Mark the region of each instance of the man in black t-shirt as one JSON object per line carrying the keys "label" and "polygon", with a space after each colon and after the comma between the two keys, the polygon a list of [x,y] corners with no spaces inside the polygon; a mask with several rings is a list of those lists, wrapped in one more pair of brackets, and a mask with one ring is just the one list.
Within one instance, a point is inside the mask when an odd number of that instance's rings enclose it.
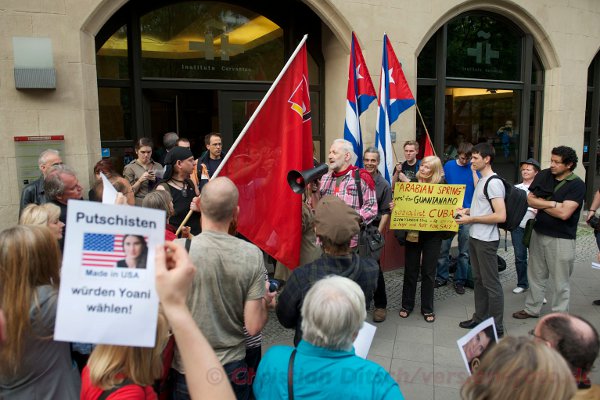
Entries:
{"label": "man in black t-shirt", "polygon": [[552,301],[552,312],[568,312],[569,307],[570,289],[569,280],[573,270],[575,258],[575,242],[578,222],[586,189],[583,181],[573,173],[578,161],[576,153],[572,148],[565,146],[552,148],[551,166],[537,175],[529,188],[528,205],[538,210],[529,248],[530,254],[530,262],[528,268],[528,277],[530,289],[527,295],[524,309],[514,313],[513,317],[519,319],[538,318],[543,303],[549,277],[554,284],[554,295]]}
{"label": "man in black t-shirt", "polygon": [[416,181],[416,173],[419,171],[420,161],[416,158],[419,151],[419,142],[412,140],[404,142],[404,149],[405,161],[396,165],[394,170],[392,184],[392,189],[395,182],[407,182]]}

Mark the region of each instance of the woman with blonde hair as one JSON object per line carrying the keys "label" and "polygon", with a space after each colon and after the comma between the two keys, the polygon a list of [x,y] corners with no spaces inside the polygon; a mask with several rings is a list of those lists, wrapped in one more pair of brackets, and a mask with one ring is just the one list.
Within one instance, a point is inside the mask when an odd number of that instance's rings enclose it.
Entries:
{"label": "woman with blonde hair", "polygon": [[19,224],[24,225],[36,225],[47,226],[50,230],[55,238],[59,240],[63,238],[63,233],[65,224],[59,220],[61,210],[57,205],[50,203],[46,203],[41,205],[29,204],[22,212],[20,217]]}
{"label": "woman with blonde hair", "polygon": [[[426,322],[431,323],[435,322],[435,316],[433,306],[434,289],[437,263],[442,242],[449,234],[448,232],[432,231],[408,231],[406,235],[406,261],[402,297],[402,306],[399,312],[400,318],[408,318],[414,308],[419,271],[422,277],[421,288],[421,313]],[[419,183],[441,184],[445,183],[441,160],[436,156],[429,156],[422,159],[416,177]]]}
{"label": "woman with blonde hair", "polygon": [[168,340],[168,325],[164,316],[160,311],[158,320],[155,347],[151,348],[126,346],[106,345],[97,345],[91,354],[87,365],[82,372],[82,379],[81,400],[95,400],[103,396],[112,400],[125,399],[131,400],[140,399],[154,400],[158,398],[152,386],[156,380],[160,378],[163,372],[163,365],[162,352]]}
{"label": "woman with blonde hair", "polygon": [[52,340],[56,314],[58,289],[60,278],[60,254],[57,241],[47,227],[30,225],[19,225],[0,232],[0,307],[5,315],[7,327],[6,342],[0,348],[0,399],[77,399],[79,395],[80,380],[77,368],[73,367],[69,343]]}
{"label": "woman with blonde hair", "polygon": [[560,354],[543,343],[534,341],[524,337],[513,337],[509,336],[500,341],[483,359],[478,369],[467,380],[461,390],[462,400],[564,400],[570,399],[576,394],[576,387],[574,378],[566,362]]}

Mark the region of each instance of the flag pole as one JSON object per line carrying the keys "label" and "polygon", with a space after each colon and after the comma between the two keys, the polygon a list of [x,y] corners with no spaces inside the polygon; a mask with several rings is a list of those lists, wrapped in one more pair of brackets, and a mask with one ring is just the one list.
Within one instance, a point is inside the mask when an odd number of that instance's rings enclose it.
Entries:
{"label": "flag pole", "polygon": [[[217,177],[222,168],[242,139],[267,100],[291,64],[295,57],[299,52],[302,46],[306,41],[308,36],[306,33],[302,39],[273,83],[244,127],[216,170],[211,178],[212,179]],[[176,231],[176,235],[178,235],[186,222],[187,222],[194,211],[190,210]]]}
{"label": "flag pole", "polygon": [[[421,121],[426,133],[428,139],[430,143],[432,143],[428,130],[418,106],[415,101],[415,106],[419,115]],[[433,151],[434,151],[434,155],[438,156],[437,155],[435,149],[433,146],[431,146]]]}

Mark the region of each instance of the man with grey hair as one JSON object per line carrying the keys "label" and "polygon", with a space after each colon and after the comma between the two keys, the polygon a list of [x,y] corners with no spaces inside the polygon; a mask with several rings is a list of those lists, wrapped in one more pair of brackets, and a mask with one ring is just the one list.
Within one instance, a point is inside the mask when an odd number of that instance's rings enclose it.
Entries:
{"label": "man with grey hair", "polygon": [[63,164],[52,166],[48,172],[44,180],[44,189],[47,201],[57,205],[61,210],[59,220],[66,224],[67,208],[69,199],[82,200],[82,188],[73,169]]}
{"label": "man with grey hair", "polygon": [[[356,160],[352,145],[349,141],[342,139],[336,139],[331,146],[328,157],[329,171],[321,180],[320,192],[321,196],[334,195],[338,197],[357,212],[361,219],[361,224],[367,225],[373,221],[376,217],[378,212],[377,201],[375,189],[375,183],[371,175],[366,170],[358,168],[352,165]],[[351,248],[355,249],[358,244],[358,234],[351,240]]]}
{"label": "man with grey hair", "polygon": [[364,294],[360,286],[348,278],[337,276],[328,276],[315,283],[307,293],[302,306],[302,329],[304,333],[303,340],[294,348],[287,346],[274,346],[269,349],[261,361],[254,383],[254,393],[257,399],[294,398],[298,399],[321,398],[404,399],[398,385],[390,375],[378,364],[355,355],[353,343],[366,317]]}
{"label": "man with grey hair", "polygon": [[324,277],[332,274],[349,278],[358,283],[363,291],[367,307],[370,303],[377,283],[379,268],[377,263],[374,259],[361,257],[350,249],[350,242],[359,230],[359,224],[360,218],[357,213],[337,197],[331,195],[322,198],[315,210],[315,232],[321,243],[323,254],[317,260],[297,268],[293,271],[286,284],[285,288],[279,297],[276,312],[279,321],[285,328],[296,328],[294,343],[298,343],[302,337],[301,308],[306,294],[313,284]]}
{"label": "man with grey hair", "polygon": [[19,215],[20,215],[23,209],[29,204],[42,204],[47,202],[44,189],[44,179],[51,167],[53,166],[62,164],[62,160],[58,151],[53,149],[47,149],[41,153],[38,159],[38,166],[41,172],[41,176],[36,180],[27,184],[22,190],[20,202]]}
{"label": "man with grey hair", "polygon": [[[194,278],[191,291],[188,297],[188,305],[199,328],[201,328],[227,373],[233,389],[238,399],[247,399],[251,390],[248,369],[245,359],[246,352],[244,326],[250,335],[255,335],[261,331],[267,320],[269,304],[273,301],[275,294],[266,290],[264,258],[261,251],[256,246],[233,236],[228,233],[231,224],[236,222],[239,214],[238,200],[239,196],[238,190],[232,181],[225,177],[218,177],[211,181],[203,188],[201,200],[195,199],[202,214],[201,222],[202,232],[191,240],[189,247],[189,255],[198,270]],[[189,398],[183,366],[180,354],[176,351],[172,372],[175,382],[177,399]],[[185,239],[180,239],[178,244],[185,245]]]}
{"label": "man with grey hair", "polygon": [[177,133],[173,132],[168,132],[163,135],[163,144],[164,148],[160,149],[153,153],[155,157],[155,161],[164,166],[164,161],[166,156],[168,152],[178,145],[179,137]]}

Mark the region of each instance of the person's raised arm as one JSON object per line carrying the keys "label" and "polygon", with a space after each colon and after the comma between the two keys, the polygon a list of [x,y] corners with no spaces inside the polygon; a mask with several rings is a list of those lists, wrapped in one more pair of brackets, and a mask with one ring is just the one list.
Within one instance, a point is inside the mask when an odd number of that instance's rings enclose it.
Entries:
{"label": "person's raised arm", "polygon": [[235,399],[231,386],[223,368],[212,348],[196,324],[186,304],[186,300],[196,269],[184,248],[171,242],[166,242],[164,247],[160,245],[156,247],[155,263],[156,267],[156,289],[179,348],[185,371],[186,382],[192,399]]}

